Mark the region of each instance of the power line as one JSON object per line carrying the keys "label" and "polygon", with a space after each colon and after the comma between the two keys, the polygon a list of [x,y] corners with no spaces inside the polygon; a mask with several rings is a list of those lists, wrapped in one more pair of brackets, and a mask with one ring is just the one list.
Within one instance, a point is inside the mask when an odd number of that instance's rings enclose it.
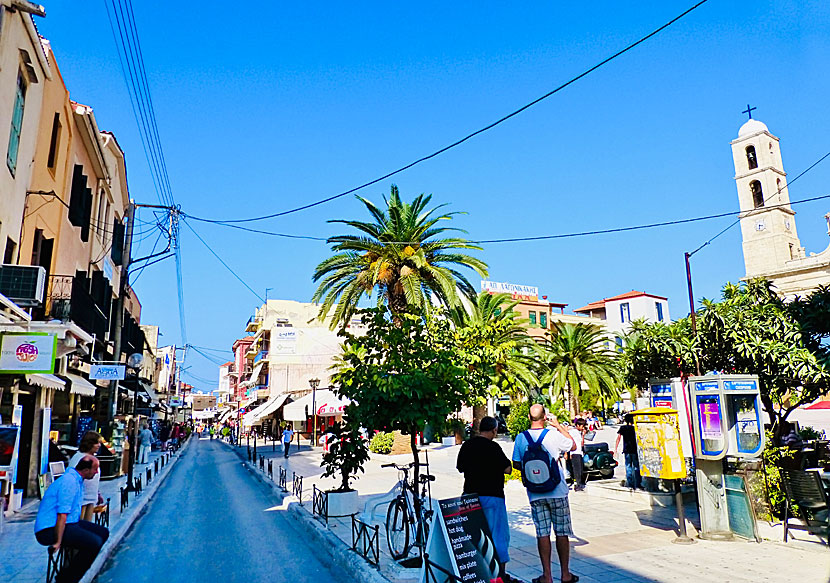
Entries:
{"label": "power line", "polygon": [[547,99],[653,37],[707,2],[709,0],[701,0],[690,8],[653,31],[552,90],[493,122],[434,152],[386,174],[343,192],[317,201],[284,211],[261,216],[242,219],[231,219],[227,220],[209,219],[187,215],[190,219],[206,222],[227,224],[250,222],[274,218],[298,212],[324,204],[348,195],[387,179],[452,149],[516,116],[535,105]]}
{"label": "power line", "polygon": [[184,223],[202,243],[208,250],[229,272],[253,294],[261,301],[265,302],[264,298],[261,296],[236,273],[209,245],[194,229],[186,220]]}

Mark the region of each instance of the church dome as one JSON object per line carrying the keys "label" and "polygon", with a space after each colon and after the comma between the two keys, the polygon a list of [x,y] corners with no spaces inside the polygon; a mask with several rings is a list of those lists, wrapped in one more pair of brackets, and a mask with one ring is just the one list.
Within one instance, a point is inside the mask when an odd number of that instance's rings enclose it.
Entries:
{"label": "church dome", "polygon": [[766,125],[758,120],[754,119],[749,119],[746,123],[742,125],[739,131],[738,137],[742,137],[750,135],[755,134],[762,131],[769,131]]}

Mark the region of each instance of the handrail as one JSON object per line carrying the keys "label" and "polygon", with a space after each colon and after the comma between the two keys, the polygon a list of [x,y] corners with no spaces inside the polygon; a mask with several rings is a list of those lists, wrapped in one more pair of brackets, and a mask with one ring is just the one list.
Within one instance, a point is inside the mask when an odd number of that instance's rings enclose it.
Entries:
{"label": "handrail", "polygon": [[380,551],[379,548],[379,525],[370,525],[358,519],[352,513],[351,518],[352,550],[356,552],[361,556],[369,563],[377,567],[379,566]]}

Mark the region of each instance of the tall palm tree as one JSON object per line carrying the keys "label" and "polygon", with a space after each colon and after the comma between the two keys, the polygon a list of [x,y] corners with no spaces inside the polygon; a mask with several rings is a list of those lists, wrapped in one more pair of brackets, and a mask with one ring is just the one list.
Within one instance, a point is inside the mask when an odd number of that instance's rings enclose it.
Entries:
{"label": "tall palm tree", "polygon": [[482,292],[468,305],[457,307],[449,312],[455,325],[460,342],[468,348],[482,356],[482,366],[489,368],[491,385],[489,392],[505,392],[515,397],[518,393],[527,394],[538,385],[537,371],[539,367],[538,351],[535,342],[528,336],[526,327],[527,321],[519,319],[518,314],[514,309],[519,302],[511,300],[508,294],[491,294]]}
{"label": "tall palm tree", "polygon": [[386,303],[394,317],[410,308],[422,308],[428,303],[430,294],[434,294],[447,307],[459,306],[459,292],[471,298],[476,295],[476,290],[458,268],[472,269],[484,278],[487,274],[487,266],[484,262],[461,251],[482,249],[463,238],[445,236],[449,231],[464,232],[456,228],[438,226],[439,221],[450,221],[456,213],[437,213],[444,205],[428,209],[431,195],[420,194],[410,203],[402,201],[397,187],[393,185],[384,210],[363,197],[357,197],[364,205],[372,218],[371,222],[348,220],[332,220],[328,222],[345,224],[357,230],[359,234],[339,235],[328,239],[335,254],[319,264],[315,270],[312,281],[320,282],[312,301],[322,301],[320,317],[324,319],[336,304],[330,328],[349,321],[362,297],[378,292],[378,303]]}
{"label": "tall palm tree", "polygon": [[611,397],[616,394],[621,383],[620,370],[618,366],[616,353],[607,348],[608,338],[599,327],[589,324],[555,323],[549,339],[546,344],[546,372],[541,380],[550,387],[551,397],[565,397],[571,416],[577,415],[579,406],[579,397],[583,384],[594,393]]}

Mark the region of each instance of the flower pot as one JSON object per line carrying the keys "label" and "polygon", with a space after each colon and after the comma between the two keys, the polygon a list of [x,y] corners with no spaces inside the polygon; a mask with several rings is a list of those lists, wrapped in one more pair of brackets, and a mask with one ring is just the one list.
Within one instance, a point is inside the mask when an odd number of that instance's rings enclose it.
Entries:
{"label": "flower pot", "polygon": [[351,515],[358,511],[358,492],[354,490],[343,492],[327,492],[328,517],[339,517]]}
{"label": "flower pot", "polygon": [[443,437],[441,440],[442,445],[447,446],[452,446],[456,444],[456,440],[455,436],[450,436],[448,437]]}
{"label": "flower pot", "polygon": [[462,431],[456,431],[454,437],[456,446],[457,445],[461,445],[463,442],[464,435]]}

